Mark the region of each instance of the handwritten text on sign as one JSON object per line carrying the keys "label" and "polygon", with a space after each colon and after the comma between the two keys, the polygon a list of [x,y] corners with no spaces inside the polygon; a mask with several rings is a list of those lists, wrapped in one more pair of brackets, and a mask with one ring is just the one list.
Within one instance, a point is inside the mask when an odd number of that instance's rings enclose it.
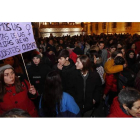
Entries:
{"label": "handwritten text on sign", "polygon": [[0,60],[3,59],[22,53],[32,50],[36,49],[36,44],[33,35],[32,26],[30,22],[19,22],[13,23],[15,22],[10,23],[6,22],[0,22]]}

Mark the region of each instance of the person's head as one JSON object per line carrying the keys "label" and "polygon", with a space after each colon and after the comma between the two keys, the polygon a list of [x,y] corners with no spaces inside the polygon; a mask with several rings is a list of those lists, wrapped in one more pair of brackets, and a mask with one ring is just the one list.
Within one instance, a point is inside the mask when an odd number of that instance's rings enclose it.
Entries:
{"label": "person's head", "polygon": [[138,90],[131,88],[127,87],[123,89],[122,89],[118,95],[118,100],[121,106],[125,109],[128,114],[129,115],[130,115],[134,117],[140,117],[140,92]]}
{"label": "person's head", "polygon": [[126,57],[127,61],[129,59],[135,59],[136,57],[134,50],[128,50],[126,53]]}
{"label": "person's head", "polygon": [[10,65],[9,64],[2,66],[0,69],[0,81],[3,82],[8,85],[14,84],[15,80],[15,75],[14,68]]}
{"label": "person's head", "polygon": [[49,41],[50,46],[51,45],[53,45],[53,40],[51,38]]}
{"label": "person's head", "polygon": [[35,65],[39,65],[39,64],[41,60],[41,55],[40,55],[36,52],[35,51],[32,55],[32,60]]}
{"label": "person's head", "polygon": [[90,49],[91,50],[96,50],[98,52],[99,51],[99,47],[96,45],[92,45]]}
{"label": "person's head", "polygon": [[91,62],[89,58],[87,57],[89,56],[83,55],[82,55],[78,57],[76,63],[75,62],[76,68],[77,69],[81,70],[82,73],[85,74],[91,69]]}
{"label": "person's head", "polygon": [[61,38],[59,42],[61,44],[63,44],[63,40]]}
{"label": "person's head", "polygon": [[117,45],[117,49],[120,48],[122,48],[123,47],[121,43],[118,43]]}
{"label": "person's head", "polygon": [[76,47],[73,51],[76,55],[77,53],[77,57],[78,56],[83,54],[82,50],[78,47]]}
{"label": "person's head", "polygon": [[124,58],[125,54],[126,51],[124,47],[117,49],[120,50],[122,53]]}
{"label": "person's head", "polygon": [[4,64],[8,64],[12,66],[14,65],[14,58],[12,57],[8,57],[10,58],[7,58],[3,60]]}
{"label": "person's head", "polygon": [[77,47],[79,47],[79,43],[78,45],[79,42],[75,41],[75,42],[74,46]]}
{"label": "person's head", "polygon": [[43,40],[41,40],[41,44],[44,44]]}
{"label": "person's head", "polygon": [[115,65],[121,65],[125,64],[125,61],[123,57],[119,56],[117,56],[114,60]]}
{"label": "person's head", "polygon": [[135,50],[136,48],[136,47],[135,43],[132,43],[131,45],[131,49]]}
{"label": "person's head", "polygon": [[113,43],[113,39],[110,39],[109,43],[112,44]]}
{"label": "person's head", "polygon": [[104,43],[105,42],[101,41],[99,43],[99,49],[102,50],[104,49]]}
{"label": "person's head", "polygon": [[1,117],[15,118],[26,117],[31,117],[28,112],[27,112],[23,110],[18,108],[13,108],[15,109],[12,109],[6,112],[0,116]]}
{"label": "person's head", "polygon": [[58,57],[58,61],[60,64],[65,66],[65,64],[66,66],[69,61],[69,51],[65,49],[62,49],[64,50],[60,50],[62,51],[60,52]]}
{"label": "person's head", "polygon": [[111,58],[114,59],[115,59],[115,57],[119,56],[123,57],[123,55],[121,51],[117,50],[118,51],[114,51],[111,55]]}
{"label": "person's head", "polygon": [[110,53],[114,53],[112,52],[116,51],[117,48],[116,45],[112,45],[110,48]]}
{"label": "person's head", "polygon": [[44,106],[42,106],[47,117],[48,116],[55,116],[56,114],[56,104],[58,108],[58,111],[60,111],[60,101],[62,98],[62,93],[63,93],[62,89],[62,85],[61,78],[58,72],[56,71],[52,71],[48,73],[46,77],[45,84],[45,88],[44,93],[42,97],[42,105]]}
{"label": "person's head", "polygon": [[20,82],[17,76],[15,76],[14,68],[10,65],[8,64],[6,65],[5,65],[1,67],[0,68],[0,101],[3,101],[3,97],[6,92],[6,86],[11,85],[13,85],[14,84],[16,89],[16,93],[20,93],[18,92],[22,91],[22,87]]}
{"label": "person's head", "polygon": [[97,61],[98,58],[99,60],[99,56],[100,57],[98,52],[95,50],[90,50],[88,56],[91,62],[93,62],[95,65]]}
{"label": "person's head", "polygon": [[129,58],[134,58],[134,52],[130,52],[129,54]]}

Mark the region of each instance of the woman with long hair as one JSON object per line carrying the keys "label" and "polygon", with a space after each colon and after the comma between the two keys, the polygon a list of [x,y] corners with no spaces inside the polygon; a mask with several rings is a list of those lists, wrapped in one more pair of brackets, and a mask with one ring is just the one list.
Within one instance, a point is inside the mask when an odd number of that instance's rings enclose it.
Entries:
{"label": "woman with long hair", "polygon": [[7,111],[11,109],[16,108],[22,109],[28,112],[32,117],[36,117],[38,116],[37,111],[33,103],[29,98],[33,99],[37,97],[38,93],[37,94],[36,90],[33,85],[29,85],[28,81],[25,80],[21,81],[19,79],[15,74],[14,69],[11,65],[6,65],[1,67],[0,68],[0,115],[1,115]]}
{"label": "woman with long hair", "polygon": [[97,105],[99,103],[101,95],[101,86],[102,84],[101,79],[99,75],[96,70],[93,70],[92,68],[90,59],[86,55],[82,55],[77,58],[76,66],[77,72],[76,72],[74,77],[73,78],[73,83],[72,81],[73,86],[72,90],[74,90],[70,92],[73,92],[73,96],[79,106],[80,110],[81,110],[82,116],[86,117],[90,117],[91,114],[93,109],[94,105]]}
{"label": "woman with long hair", "polygon": [[78,106],[75,102],[74,98],[70,95],[62,90],[62,85],[61,78],[57,71],[53,71],[49,73],[48,74],[46,78],[45,85],[45,89],[43,95],[41,97],[39,105],[39,115],[43,117],[76,117],[80,116],[80,110]]}

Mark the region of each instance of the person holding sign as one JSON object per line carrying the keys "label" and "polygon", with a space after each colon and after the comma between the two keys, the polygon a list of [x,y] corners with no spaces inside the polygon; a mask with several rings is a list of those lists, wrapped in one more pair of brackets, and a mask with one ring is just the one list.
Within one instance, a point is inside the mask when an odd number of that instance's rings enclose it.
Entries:
{"label": "person holding sign", "polygon": [[37,97],[38,95],[37,91],[36,90],[33,85],[29,85],[28,81],[25,80],[21,81],[19,80],[17,76],[15,76],[14,68],[10,65],[8,64],[1,67],[0,68],[0,115],[1,115],[7,111],[13,109],[13,108],[17,108],[22,109],[26,111],[33,117],[38,117],[38,114],[34,104],[29,98],[33,99]]}
{"label": "person holding sign", "polygon": [[40,97],[41,94],[43,93],[45,81],[46,76],[51,70],[51,69],[47,64],[43,64],[41,61],[41,57],[38,53],[37,55],[37,52],[35,52],[30,56],[32,56],[32,60],[30,68],[28,68],[28,72],[30,80],[31,80],[31,84],[33,84],[38,92],[39,94],[39,96],[34,100],[33,101],[35,104],[36,108],[38,108]]}

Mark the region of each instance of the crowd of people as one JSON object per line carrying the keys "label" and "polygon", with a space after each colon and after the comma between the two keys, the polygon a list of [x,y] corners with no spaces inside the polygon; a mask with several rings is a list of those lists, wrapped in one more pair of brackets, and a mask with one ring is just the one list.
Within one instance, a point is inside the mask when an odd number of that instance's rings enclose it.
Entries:
{"label": "crowd of people", "polygon": [[[92,34],[94,35],[83,35],[70,37],[70,36],[57,37],[35,38],[38,49],[27,52],[23,54],[24,61],[26,65],[26,70],[20,55],[13,56],[0,61],[0,116],[3,117],[140,117],[140,37],[137,33],[133,35],[129,34],[102,34],[98,35]],[[28,75],[26,72],[27,68]]]}

